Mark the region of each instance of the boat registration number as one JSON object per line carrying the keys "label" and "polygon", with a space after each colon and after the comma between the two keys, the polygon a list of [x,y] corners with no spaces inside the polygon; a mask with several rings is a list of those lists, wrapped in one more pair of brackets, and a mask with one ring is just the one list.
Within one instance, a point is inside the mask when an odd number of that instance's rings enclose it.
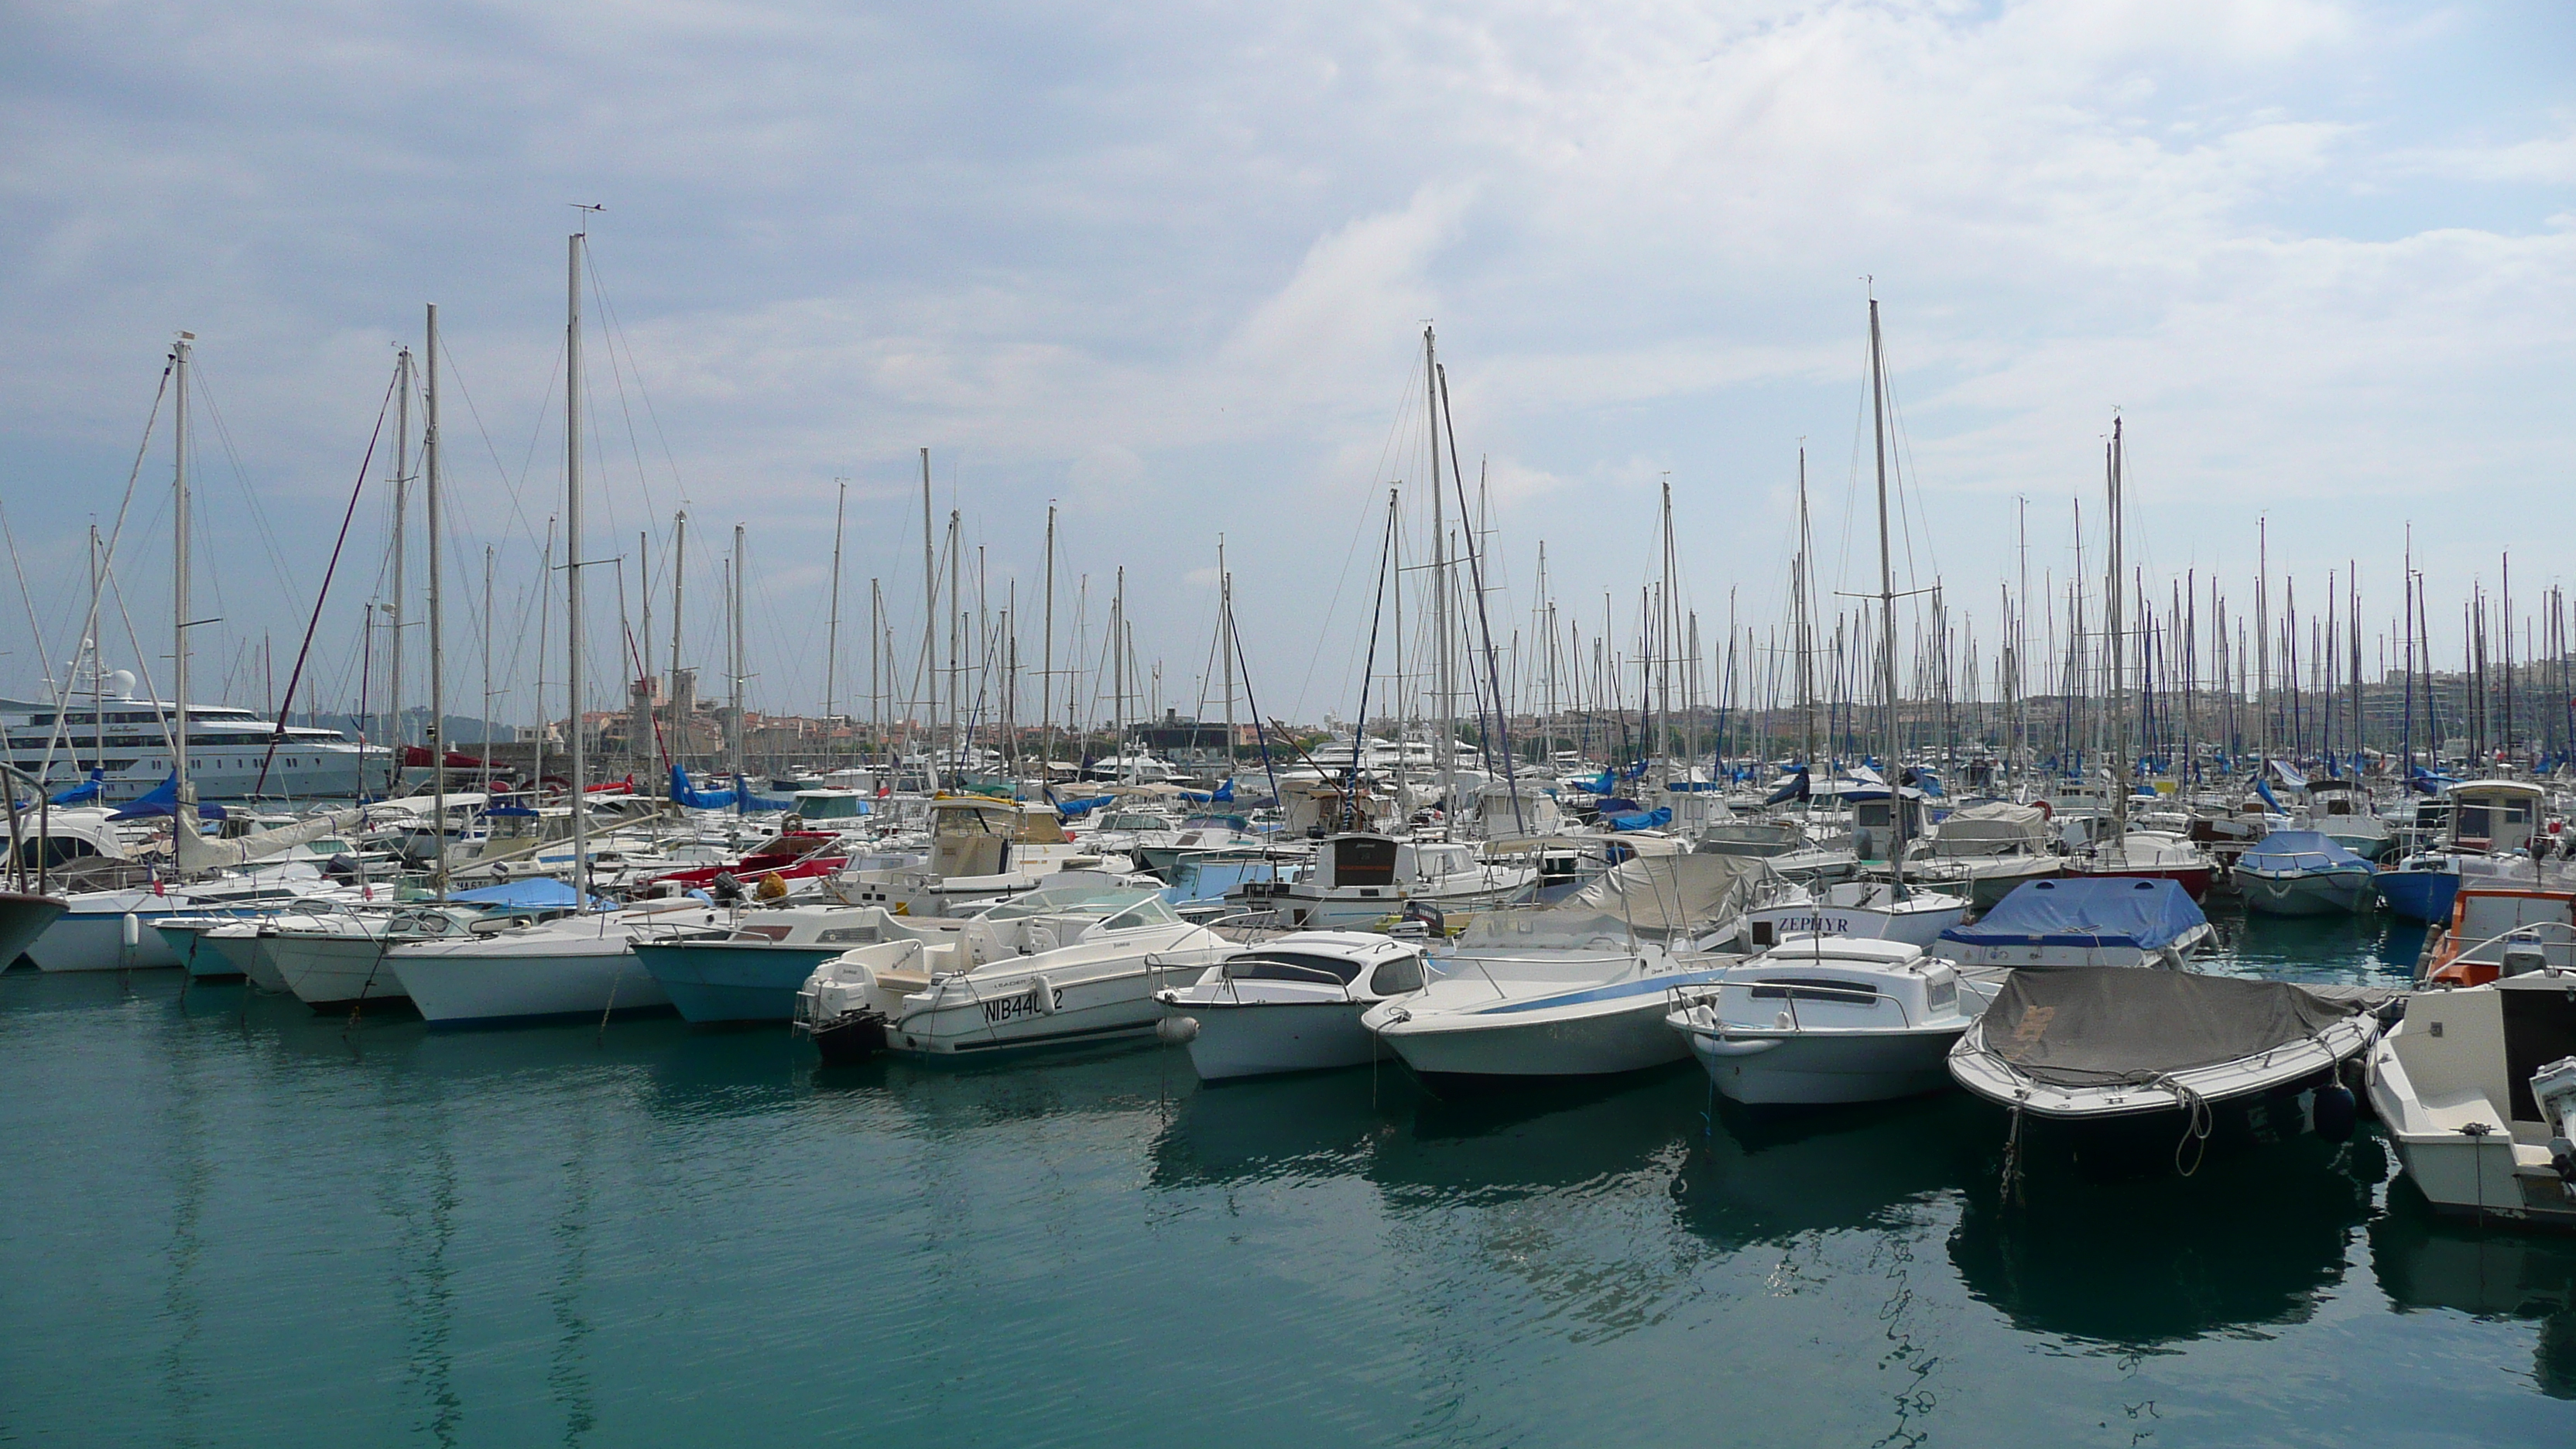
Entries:
{"label": "boat registration number", "polygon": [[980,1003],[988,1024],[1000,1024],[1061,1009],[1063,998],[1062,988],[1053,989],[1051,1000],[1042,1003],[1038,986],[1034,985],[1017,994]]}

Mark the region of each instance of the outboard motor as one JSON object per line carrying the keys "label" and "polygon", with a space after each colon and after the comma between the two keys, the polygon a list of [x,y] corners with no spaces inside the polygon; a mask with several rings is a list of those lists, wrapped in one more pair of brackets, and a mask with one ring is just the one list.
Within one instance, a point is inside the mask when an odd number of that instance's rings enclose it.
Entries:
{"label": "outboard motor", "polygon": [[2553,1130],[2548,1144],[2553,1166],[2564,1181],[2576,1185],[2576,1057],[2567,1057],[2544,1066],[2530,1078],[2530,1085],[2543,1119]]}
{"label": "outboard motor", "polygon": [[1421,924],[1430,935],[1445,936],[1445,913],[1434,903],[1417,899],[1408,901],[1402,913],[1402,919]]}

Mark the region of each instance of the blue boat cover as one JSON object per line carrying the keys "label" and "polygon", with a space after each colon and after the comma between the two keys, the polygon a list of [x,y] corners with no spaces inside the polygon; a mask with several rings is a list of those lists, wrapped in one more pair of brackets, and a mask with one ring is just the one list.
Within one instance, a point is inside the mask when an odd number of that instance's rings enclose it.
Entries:
{"label": "blue boat cover", "polygon": [[2318,831],[2308,830],[2275,830],[2238,858],[2240,867],[2268,872],[2328,871],[2346,869],[2369,870],[2369,864],[2353,852]]}
{"label": "blue boat cover", "polygon": [[[576,898],[574,888],[566,882],[546,877],[531,877],[481,888],[449,893],[446,899],[453,903],[528,910],[559,910],[573,908]],[[599,910],[612,908],[613,903],[593,895],[591,909]]]}
{"label": "blue boat cover", "polygon": [[733,807],[737,798],[737,792],[728,790],[706,791],[697,789],[691,785],[682,767],[674,763],[670,773],[670,798],[673,803],[685,808],[704,809],[725,809]]}
{"label": "blue boat cover", "polygon": [[1659,807],[1650,812],[1638,811],[1602,814],[1600,819],[1614,830],[1631,831],[1654,829],[1670,823],[1673,813],[1670,807]]}
{"label": "blue boat cover", "polygon": [[759,796],[752,792],[744,777],[738,774],[734,778],[735,783],[734,800],[742,813],[774,812],[788,811],[793,808],[793,800]]}
{"label": "blue boat cover", "polygon": [[73,806],[91,803],[99,799],[103,785],[103,769],[92,768],[85,781],[50,797],[50,804],[57,806]]}
{"label": "blue boat cover", "polygon": [[2106,877],[2042,880],[2021,884],[1975,923],[1945,929],[1940,939],[1976,946],[2025,945],[2132,945],[2145,950],[2159,950],[2206,923],[2206,916],[2179,884],[2171,880]]}
{"label": "blue boat cover", "polygon": [[[109,816],[111,821],[166,817],[177,814],[177,777],[175,771],[159,785],[121,810]],[[200,819],[221,821],[227,817],[222,806],[202,803],[197,807]]]}

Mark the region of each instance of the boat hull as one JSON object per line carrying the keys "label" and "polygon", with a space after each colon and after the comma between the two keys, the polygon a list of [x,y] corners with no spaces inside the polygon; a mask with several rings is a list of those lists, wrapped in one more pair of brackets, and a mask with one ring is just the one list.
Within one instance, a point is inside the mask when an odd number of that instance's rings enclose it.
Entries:
{"label": "boat hull", "polygon": [[1945,1030],[1906,1032],[1820,1032],[1765,1037],[1694,1028],[1686,1033],[1689,1045],[1721,1095],[1745,1105],[1833,1105],[1898,1100],[1952,1087],[1947,1056],[1965,1026]]}
{"label": "boat hull", "polygon": [[1379,1040],[1359,1023],[1369,1003],[1353,1001],[1291,1002],[1255,1001],[1169,1005],[1171,1016],[1192,1018],[1199,1028],[1187,1046],[1196,1075],[1207,1081],[1345,1068],[1367,1064],[1387,1054]]}
{"label": "boat hull", "polygon": [[1171,983],[1164,972],[1140,961],[1132,968],[1060,981],[1041,972],[983,981],[968,974],[945,978],[942,987],[927,996],[905,997],[905,1009],[884,1027],[887,1049],[902,1054],[941,1057],[982,1057],[1022,1051],[1150,1038],[1164,1011],[1153,992]]}
{"label": "boat hull", "polygon": [[697,1024],[788,1021],[795,1015],[797,993],[817,967],[850,949],[847,944],[804,946],[708,942],[638,943],[633,951],[683,1018]]}
{"label": "boat hull", "polygon": [[2404,919],[2432,924],[2449,921],[2461,881],[2460,874],[2450,871],[2383,869],[2373,875],[2373,885],[2382,903],[2393,913]]}
{"label": "boat hull", "polygon": [[1596,990],[1617,993],[1583,1003],[1576,1014],[1539,1005],[1516,1009],[1410,1015],[1403,1006],[1374,1024],[1377,1035],[1417,1076],[1464,1081],[1604,1076],[1641,1071],[1684,1060],[1690,1049],[1664,1021],[1670,1010],[1667,994],[1673,987],[1709,984],[1720,972],[1688,972],[1631,981]]}
{"label": "boat hull", "polygon": [[435,1026],[470,1026],[668,1010],[671,1000],[630,949],[623,933],[603,938],[578,938],[510,952],[486,952],[446,945],[405,945],[388,954],[396,977],[425,1020]]}
{"label": "boat hull", "polygon": [[406,1004],[408,996],[388,961],[391,947],[382,939],[372,936],[270,933],[263,943],[263,952],[288,991],[320,1013]]}
{"label": "boat hull", "polygon": [[2233,872],[2233,882],[2249,910],[2274,916],[2307,917],[2357,914],[2369,909],[2374,900],[2370,873],[2359,870],[2290,875],[2275,875],[2239,868]]}
{"label": "boat hull", "polygon": [[66,904],[58,898],[30,894],[0,893],[0,971],[5,971],[15,964],[33,942],[47,931],[67,910]]}

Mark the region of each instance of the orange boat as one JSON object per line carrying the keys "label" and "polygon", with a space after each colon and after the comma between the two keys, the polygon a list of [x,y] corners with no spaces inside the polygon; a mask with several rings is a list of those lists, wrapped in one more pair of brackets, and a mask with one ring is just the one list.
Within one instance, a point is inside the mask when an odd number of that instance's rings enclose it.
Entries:
{"label": "orange boat", "polygon": [[2417,972],[2420,985],[2477,986],[2545,967],[2576,968],[2576,891],[2463,885],[2456,894],[2449,923],[2429,938]]}

